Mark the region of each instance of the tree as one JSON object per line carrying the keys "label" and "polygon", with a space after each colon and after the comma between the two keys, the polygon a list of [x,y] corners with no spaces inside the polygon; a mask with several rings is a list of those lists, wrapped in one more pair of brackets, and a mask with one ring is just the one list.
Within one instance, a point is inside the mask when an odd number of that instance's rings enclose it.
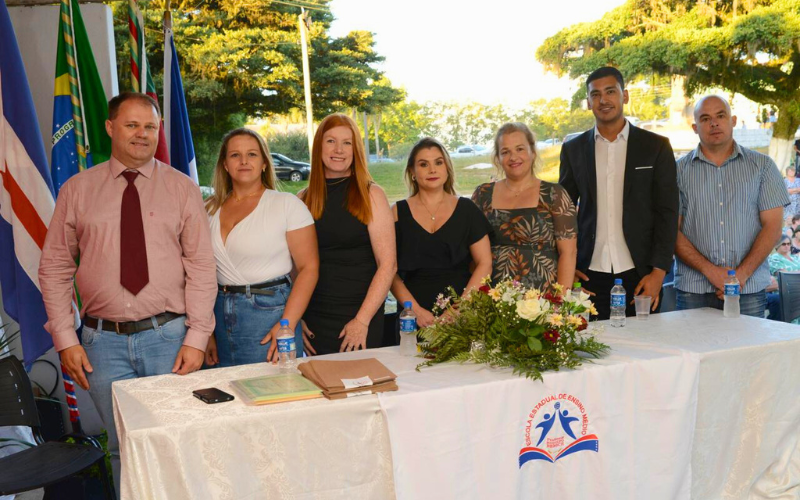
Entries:
{"label": "tree", "polygon": [[[261,118],[305,108],[298,15],[301,11],[294,1],[253,0],[246,2],[231,0],[206,0],[201,2],[182,0],[172,3],[175,40],[181,62],[183,80],[197,153],[201,179],[207,179],[215,161],[220,139],[232,127],[242,125],[247,117]],[[381,81],[382,73],[372,66],[384,59],[375,52],[372,33],[356,31],[335,39],[327,33],[333,18],[327,7],[329,0],[321,0],[315,3],[299,2],[311,9],[312,22],[309,31],[309,59],[313,107],[317,117],[355,106],[362,107],[374,99],[373,82]],[[152,68],[163,67],[163,36],[160,31],[164,0],[140,1],[147,28],[147,54]],[[130,89],[130,68],[128,63],[126,4],[113,4],[121,89]],[[160,89],[161,71],[157,68],[152,74]]]}
{"label": "tree", "polygon": [[533,130],[539,140],[544,140],[550,138],[557,138],[562,139],[567,134],[586,130],[594,126],[594,118],[590,111],[572,107],[569,102],[561,98],[557,98],[549,101],[542,99],[530,103],[516,119],[525,123]]}
{"label": "tree", "polygon": [[401,101],[393,104],[384,110],[381,124],[380,137],[388,147],[388,154],[395,158],[402,156],[410,150],[411,145],[424,136],[437,137],[441,131],[435,123],[434,116],[429,108],[414,101]]}
{"label": "tree", "polygon": [[609,12],[598,21],[573,25],[548,38],[537,51],[536,57],[546,68],[559,74],[567,73],[574,78],[585,76],[598,67],[611,64],[619,67],[628,77],[656,74],[684,76],[687,96],[705,89],[720,88],[732,93],[739,93],[757,103],[774,106],[778,111],[770,153],[780,167],[787,165],[791,155],[791,141],[800,122],[800,0],[720,0],[702,1],[678,0],[629,0],[624,5]]}

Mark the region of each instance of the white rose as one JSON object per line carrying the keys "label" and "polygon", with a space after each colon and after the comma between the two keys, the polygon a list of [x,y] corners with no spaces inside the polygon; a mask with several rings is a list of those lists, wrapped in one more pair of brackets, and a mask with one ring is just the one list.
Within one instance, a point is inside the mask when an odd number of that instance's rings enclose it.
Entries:
{"label": "white rose", "polygon": [[538,299],[528,299],[526,300],[521,300],[516,303],[516,309],[517,315],[524,319],[532,321],[538,318],[544,312]]}

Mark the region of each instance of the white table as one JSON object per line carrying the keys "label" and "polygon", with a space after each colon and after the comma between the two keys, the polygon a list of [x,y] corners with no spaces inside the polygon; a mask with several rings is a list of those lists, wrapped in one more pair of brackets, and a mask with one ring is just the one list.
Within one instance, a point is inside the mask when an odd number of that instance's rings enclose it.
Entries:
{"label": "white table", "polygon": [[[599,337],[614,348],[609,356],[576,370],[544,374],[544,382],[520,379],[507,371],[472,365],[441,365],[415,372],[416,359],[401,356],[392,348],[334,356],[334,360],[376,356],[398,375],[399,391],[338,401],[316,400],[250,408],[237,401],[208,406],[191,396],[193,389],[215,386],[227,391],[230,380],[276,372],[269,364],[203,371],[183,377],[171,375],[114,383],[114,400],[123,464],[122,498],[216,498],[477,498],[637,498],[798,498],[800,494],[800,327],[749,318],[725,321],[717,311],[703,310],[655,315],[646,323],[629,318],[626,329],[605,328]],[[581,451],[552,463],[538,459],[517,465],[529,419],[534,437],[545,413],[551,414],[554,402],[546,402],[532,419],[528,412],[549,395],[579,398],[588,421],[587,434],[598,436],[599,451]],[[579,410],[564,398],[562,409]]]}

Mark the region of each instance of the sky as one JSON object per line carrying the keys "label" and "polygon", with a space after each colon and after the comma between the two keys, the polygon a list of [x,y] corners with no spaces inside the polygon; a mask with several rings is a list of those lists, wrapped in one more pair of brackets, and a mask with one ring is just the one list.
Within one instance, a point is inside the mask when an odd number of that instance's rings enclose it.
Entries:
{"label": "sky", "polygon": [[623,0],[394,0],[333,0],[329,6],[336,19],[330,28],[332,36],[342,36],[353,30],[366,30],[374,33],[377,52],[387,59],[380,66],[395,86],[406,88],[410,99],[419,101],[438,100],[471,101],[519,108],[531,101],[541,98],[570,97],[580,83],[545,72],[534,56],[536,49],[546,38],[575,23],[597,20],[606,12],[622,4]]}

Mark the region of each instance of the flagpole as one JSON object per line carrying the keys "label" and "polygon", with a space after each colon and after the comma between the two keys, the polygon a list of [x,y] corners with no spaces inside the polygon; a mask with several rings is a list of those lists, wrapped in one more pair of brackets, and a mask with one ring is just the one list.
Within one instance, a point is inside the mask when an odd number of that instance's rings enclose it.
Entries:
{"label": "flagpole", "polygon": [[172,27],[170,6],[171,0],[166,0],[163,18],[164,42],[164,71],[163,91],[164,109],[162,113],[165,132],[166,144],[170,157],[174,160],[173,153],[171,150],[171,135],[172,131],[171,122],[171,95],[172,77],[171,73],[172,57],[172,51],[169,43],[172,36]]}
{"label": "flagpole", "polygon": [[139,23],[140,31],[141,46],[139,47],[140,59],[139,70],[140,68],[140,92],[146,94],[147,94],[147,82],[148,84],[147,75],[148,73],[146,56],[142,56],[145,52],[145,30],[142,13],[137,1],[133,0],[136,7],[136,11],[137,19]]}
{"label": "flagpole", "polygon": [[309,149],[309,162],[313,146],[313,116],[310,83],[310,72],[308,59],[306,14],[305,10],[301,6],[301,13],[298,17],[298,25],[301,37],[302,57],[302,63],[304,79],[304,89],[306,110],[307,130],[307,137]]}

